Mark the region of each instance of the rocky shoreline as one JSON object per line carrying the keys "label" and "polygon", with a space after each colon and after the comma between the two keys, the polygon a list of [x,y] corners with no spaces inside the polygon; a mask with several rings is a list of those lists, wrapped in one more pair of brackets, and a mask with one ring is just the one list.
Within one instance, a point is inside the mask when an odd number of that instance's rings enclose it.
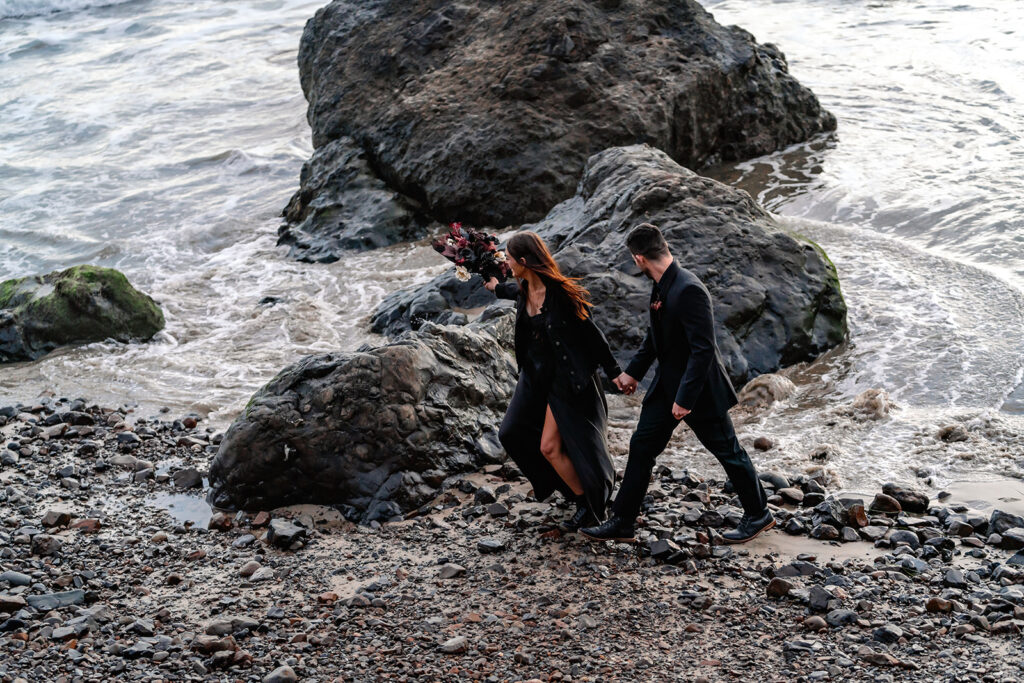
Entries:
{"label": "rocky shoreline", "polygon": [[0,408],[0,516],[0,649],[0,681],[209,680],[213,681],[514,680],[1020,680],[1024,612],[1024,519],[1006,510],[981,513],[946,498],[935,502],[897,486],[864,501],[829,492],[826,473],[765,474],[780,528],[743,547],[721,545],[717,531],[735,522],[739,512],[713,473],[658,468],[639,545],[590,545],[556,528],[569,508],[530,499],[527,485],[507,463],[453,477],[436,499],[399,522],[354,525],[332,507],[310,505],[212,515],[202,504],[204,476],[222,436],[193,417],[150,419],[77,401],[42,399],[35,405]]}

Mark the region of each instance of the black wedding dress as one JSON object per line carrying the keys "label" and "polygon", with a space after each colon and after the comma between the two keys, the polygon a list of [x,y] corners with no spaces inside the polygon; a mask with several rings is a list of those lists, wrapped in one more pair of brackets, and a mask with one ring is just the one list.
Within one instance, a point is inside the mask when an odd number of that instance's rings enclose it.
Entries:
{"label": "black wedding dress", "polygon": [[604,337],[591,318],[580,320],[558,284],[548,285],[545,303],[538,315],[529,316],[526,310],[526,289],[511,281],[498,286],[496,293],[499,297],[517,299],[515,342],[519,379],[499,432],[500,439],[506,451],[533,486],[535,498],[545,500],[557,489],[570,501],[577,497],[541,453],[540,447],[546,409],[550,406],[567,454],[579,477],[588,507],[603,518],[614,484],[614,469],[607,447],[607,401],[596,369],[601,366],[612,379],[621,372]]}

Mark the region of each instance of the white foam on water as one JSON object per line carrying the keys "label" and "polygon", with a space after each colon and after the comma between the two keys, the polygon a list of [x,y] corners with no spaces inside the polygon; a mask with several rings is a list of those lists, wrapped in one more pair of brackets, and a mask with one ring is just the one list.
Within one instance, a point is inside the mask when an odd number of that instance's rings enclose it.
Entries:
{"label": "white foam on water", "polygon": [[[749,444],[757,435],[769,435],[778,447],[758,457],[762,465],[792,472],[819,465],[833,469],[842,485],[871,487],[888,478],[912,479],[920,472],[931,477],[935,486],[985,472],[1024,477],[1024,416],[1007,414],[999,409],[1024,372],[1024,295],[989,270],[959,263],[867,229],[780,217],[784,227],[815,240],[826,249],[837,268],[849,310],[850,341],[794,374],[800,393],[752,420],[741,431]],[[891,411],[881,416],[853,408],[856,397],[871,389],[884,390],[895,404]],[[957,424],[968,430],[968,441],[948,443],[939,438],[941,428]],[[836,455],[823,464],[811,460],[809,455],[824,445],[832,445]]]}
{"label": "white foam on water", "polygon": [[21,18],[48,15],[60,12],[78,11],[87,9],[105,7],[133,2],[138,0],[0,0],[0,19],[13,18]]}

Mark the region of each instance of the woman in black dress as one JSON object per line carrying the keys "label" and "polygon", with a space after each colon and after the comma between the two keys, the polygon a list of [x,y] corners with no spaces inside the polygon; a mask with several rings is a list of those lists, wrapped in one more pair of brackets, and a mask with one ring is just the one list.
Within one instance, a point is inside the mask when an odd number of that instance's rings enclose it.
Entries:
{"label": "woman in black dress", "polygon": [[607,403],[596,369],[601,367],[611,380],[621,373],[604,336],[592,319],[589,293],[572,278],[563,276],[542,239],[536,233],[524,231],[513,236],[507,244],[507,257],[516,280],[500,283],[493,278],[484,285],[499,297],[516,300],[515,352],[520,378],[498,434],[505,450],[532,484],[536,499],[545,500],[555,489],[577,504],[576,514],[562,527],[571,532],[604,518],[614,483],[614,468],[608,453],[606,437]]}

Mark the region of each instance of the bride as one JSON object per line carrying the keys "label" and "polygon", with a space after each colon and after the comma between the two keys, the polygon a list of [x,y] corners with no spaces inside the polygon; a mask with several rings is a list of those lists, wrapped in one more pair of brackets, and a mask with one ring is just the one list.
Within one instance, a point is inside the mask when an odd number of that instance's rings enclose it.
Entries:
{"label": "bride", "polygon": [[603,334],[594,322],[589,294],[575,279],[564,276],[541,238],[535,232],[523,231],[511,237],[505,251],[515,279],[501,284],[493,277],[484,286],[500,298],[516,300],[515,355],[521,373],[498,435],[505,450],[532,484],[537,500],[546,500],[555,489],[576,503],[576,513],[562,528],[570,532],[603,521],[614,484],[614,469],[606,447],[607,404],[597,370],[600,366],[611,380],[621,373]]}

